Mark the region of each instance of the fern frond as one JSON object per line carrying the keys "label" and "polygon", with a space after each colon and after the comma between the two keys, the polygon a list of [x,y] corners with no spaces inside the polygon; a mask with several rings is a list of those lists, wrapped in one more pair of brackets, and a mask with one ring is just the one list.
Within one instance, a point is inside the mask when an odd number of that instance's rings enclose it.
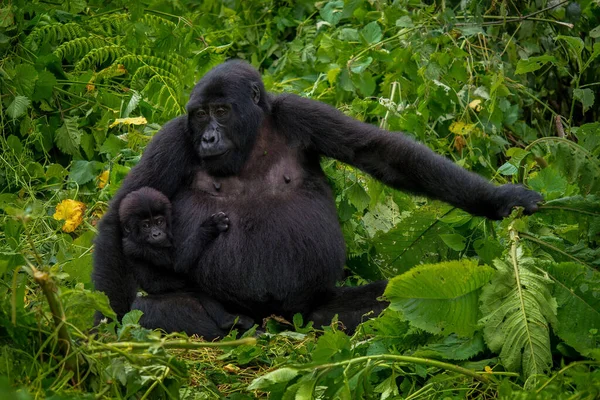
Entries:
{"label": "fern frond", "polygon": [[90,68],[94,65],[98,65],[107,62],[107,61],[117,59],[127,51],[121,46],[117,45],[109,45],[93,49],[82,58],[75,66],[75,71],[81,71]]}
{"label": "fern frond", "polygon": [[[131,72],[136,70],[144,66],[159,68],[167,71],[176,76],[182,76],[187,66],[186,64],[178,62],[178,60],[174,62],[169,60],[150,55],[129,54],[119,58],[114,61],[114,64],[122,64]],[[173,60],[177,60],[174,57]]]}
{"label": "fern frond", "polygon": [[177,28],[177,24],[163,17],[152,14],[143,14],[142,21],[149,26],[156,29],[166,26],[171,29]]}
{"label": "fern frond", "polygon": [[88,33],[81,27],[79,23],[73,23],[59,24],[52,24],[34,28],[25,41],[25,47],[32,50],[37,50],[40,44],[51,43],[59,43],[72,40],[78,38],[88,36]]}
{"label": "fern frond", "polygon": [[113,14],[99,18],[94,19],[90,22],[89,26],[91,31],[102,36],[112,37],[117,36],[122,36],[125,32],[125,28],[131,23],[129,14],[123,13],[121,14]]}
{"label": "fern frond", "polygon": [[54,50],[53,54],[55,55],[60,59],[79,59],[94,49],[105,45],[104,41],[95,37],[80,37],[63,43]]}
{"label": "fern frond", "polygon": [[[138,89],[136,88],[142,89],[148,86],[153,80],[153,78],[155,82],[157,80],[167,84],[174,88],[179,86],[179,81],[178,76],[164,69],[154,66],[146,65],[137,69],[132,78],[130,87]],[[144,79],[148,77],[149,75],[150,77],[148,81],[144,83]]]}

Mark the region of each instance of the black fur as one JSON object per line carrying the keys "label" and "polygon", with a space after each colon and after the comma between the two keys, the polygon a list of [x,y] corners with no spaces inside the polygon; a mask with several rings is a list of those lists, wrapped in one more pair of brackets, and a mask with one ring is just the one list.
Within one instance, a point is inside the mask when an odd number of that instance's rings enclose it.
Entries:
{"label": "black fur", "polygon": [[[194,307],[196,328],[190,331],[187,327],[193,326],[194,322],[186,322],[182,325],[176,325],[177,318],[161,327],[160,321],[167,308],[162,312],[160,307],[155,311],[142,300],[138,299],[134,302],[133,309],[139,308],[147,314],[142,317],[141,324],[149,328],[160,327],[167,331],[181,330],[210,339],[226,335],[235,324],[248,330],[255,322],[251,319],[242,315],[236,324],[236,316],[228,313],[222,305],[213,299],[194,290],[187,277],[174,271],[172,259],[189,263],[197,263],[197,258],[204,248],[222,232],[229,228],[229,219],[223,212],[217,213],[208,218],[182,241],[180,246],[174,248],[171,232],[171,202],[160,192],[149,187],[144,187],[128,194],[120,204],[119,213],[123,233],[122,244],[127,267],[131,272],[138,286],[151,295],[162,295],[155,298],[180,299],[181,296],[170,297],[168,294],[184,291],[189,291],[188,295],[199,301]],[[142,223],[149,220],[154,236],[144,233]],[[187,258],[179,257],[178,247],[189,249],[184,253]],[[159,227],[152,224],[160,218],[164,219],[164,223]],[[147,304],[156,304],[152,296]]]}
{"label": "black fur", "polygon": [[[353,119],[326,104],[289,94],[276,96],[266,93],[258,72],[244,61],[230,61],[214,68],[195,86],[187,107],[188,115],[179,117],[166,124],[149,145],[139,164],[130,172],[99,228],[93,277],[97,289],[105,291],[119,316],[128,310],[132,303],[131,284],[123,264],[116,209],[124,195],[142,186],[152,186],[163,192],[174,203],[173,234],[177,244],[187,232],[194,231],[208,216],[223,210],[231,220],[229,231],[217,237],[198,257],[197,267],[175,262],[175,270],[193,274],[196,288],[222,302],[231,309],[259,319],[274,313],[289,317],[299,311],[324,323],[335,313],[352,330],[358,321],[356,310],[379,309],[373,298],[382,293],[385,284],[377,283],[361,288],[335,288],[345,261],[345,248],[336,213],[333,197],[319,163],[321,156],[332,157],[360,168],[390,186],[439,199],[477,215],[498,219],[507,215],[513,206],[523,206],[526,213],[536,212],[541,196],[520,186],[508,185],[497,187],[456,165],[400,133],[391,133]],[[228,105],[228,118],[219,118],[220,104]],[[176,308],[184,315],[189,312],[187,299]],[[185,258],[195,248],[187,246],[179,250]],[[151,300],[159,308],[164,304]]]}

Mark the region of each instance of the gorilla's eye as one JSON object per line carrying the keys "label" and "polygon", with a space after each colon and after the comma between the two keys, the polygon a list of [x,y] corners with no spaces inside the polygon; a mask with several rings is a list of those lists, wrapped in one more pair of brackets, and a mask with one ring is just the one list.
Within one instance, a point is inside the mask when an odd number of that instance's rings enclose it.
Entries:
{"label": "gorilla's eye", "polygon": [[197,116],[201,118],[206,118],[208,114],[204,109],[199,109],[196,113]]}
{"label": "gorilla's eye", "polygon": [[215,115],[218,117],[225,117],[223,116],[227,115],[228,111],[226,108],[222,107],[218,107],[215,111]]}
{"label": "gorilla's eye", "polygon": [[159,217],[157,218],[156,219],[156,223],[158,226],[162,226],[162,225],[164,222],[164,218],[160,217]]}
{"label": "gorilla's eye", "polygon": [[142,222],[142,228],[147,229],[148,229],[150,225],[149,223],[150,222],[146,220]]}

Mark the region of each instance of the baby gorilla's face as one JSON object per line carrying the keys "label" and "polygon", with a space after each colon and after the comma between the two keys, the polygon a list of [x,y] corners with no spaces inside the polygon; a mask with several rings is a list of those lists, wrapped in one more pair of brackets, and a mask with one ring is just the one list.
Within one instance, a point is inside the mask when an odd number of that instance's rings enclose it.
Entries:
{"label": "baby gorilla's face", "polygon": [[140,219],[137,232],[138,236],[137,242],[144,242],[152,246],[161,247],[170,247],[171,245],[167,224],[163,215],[154,215],[147,218]]}

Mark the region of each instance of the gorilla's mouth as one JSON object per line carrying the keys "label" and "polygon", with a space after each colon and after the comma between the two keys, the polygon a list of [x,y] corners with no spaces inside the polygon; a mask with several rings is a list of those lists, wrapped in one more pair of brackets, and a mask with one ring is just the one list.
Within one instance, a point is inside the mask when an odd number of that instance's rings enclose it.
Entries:
{"label": "gorilla's mouth", "polygon": [[214,160],[223,156],[227,154],[230,150],[228,148],[227,150],[215,152],[203,152],[202,156],[202,159],[207,160]]}

